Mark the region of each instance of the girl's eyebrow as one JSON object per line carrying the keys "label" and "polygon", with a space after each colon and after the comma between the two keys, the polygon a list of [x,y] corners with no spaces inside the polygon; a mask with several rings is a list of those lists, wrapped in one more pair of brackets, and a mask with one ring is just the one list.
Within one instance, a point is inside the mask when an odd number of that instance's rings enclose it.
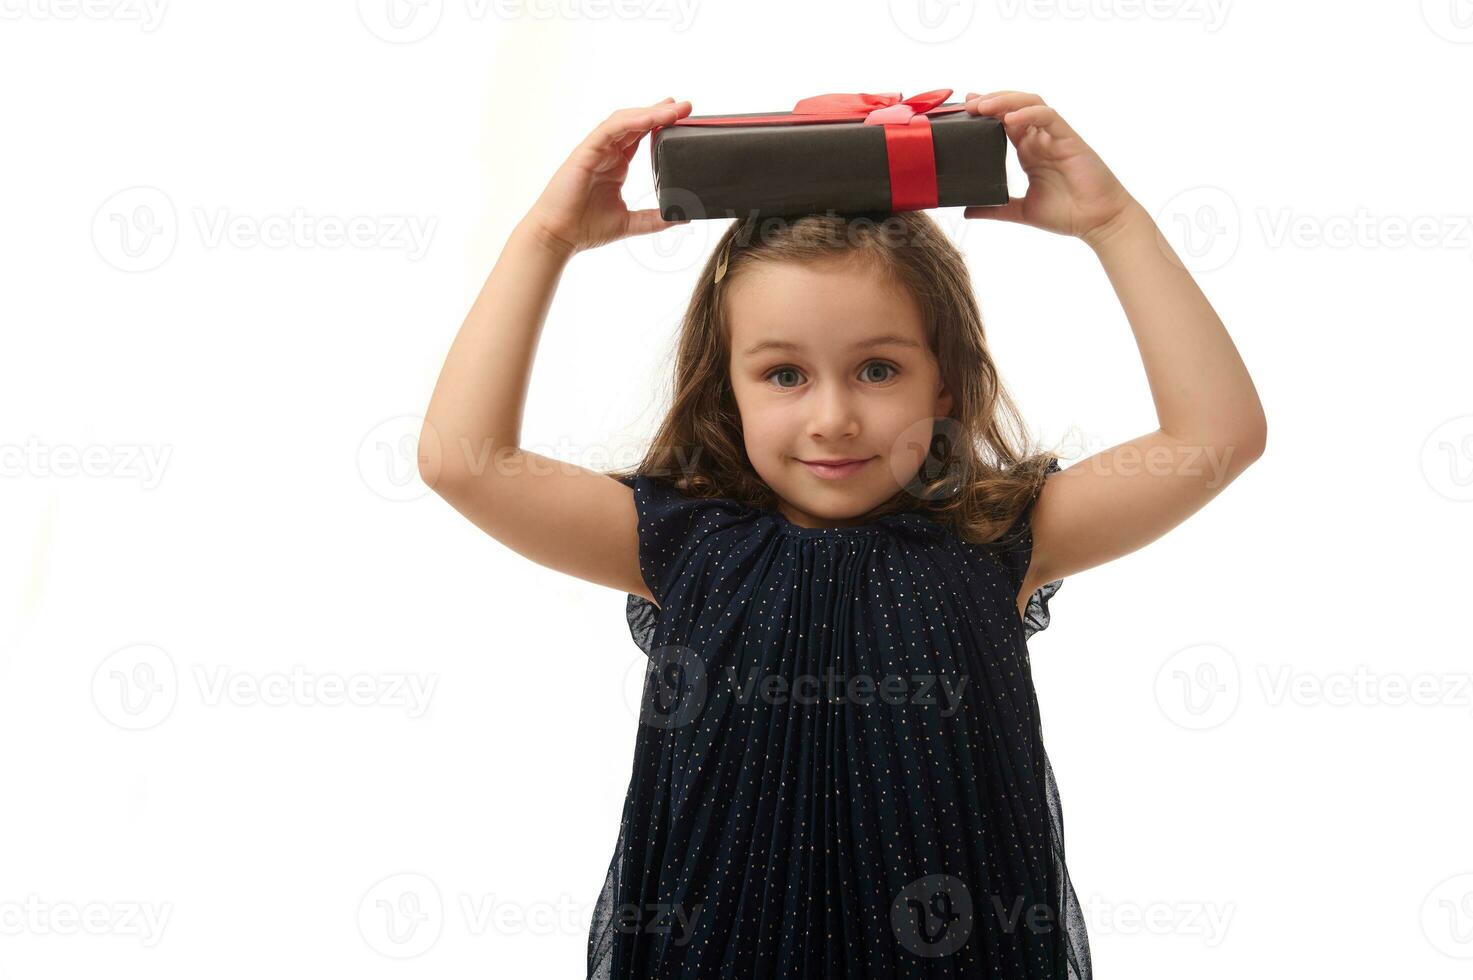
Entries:
{"label": "girl's eyebrow", "polygon": [[[896,335],[882,335],[851,344],[851,349],[860,350],[890,345],[914,348],[920,348],[920,344],[912,339]],[[802,345],[790,341],[774,340],[764,340],[754,345],[743,352],[746,357],[768,350],[785,350],[800,353],[803,349]]]}

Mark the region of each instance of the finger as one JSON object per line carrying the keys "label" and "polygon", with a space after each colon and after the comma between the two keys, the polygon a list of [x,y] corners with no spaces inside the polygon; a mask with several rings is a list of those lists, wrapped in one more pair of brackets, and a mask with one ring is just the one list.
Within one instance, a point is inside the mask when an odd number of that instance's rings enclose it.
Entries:
{"label": "finger", "polygon": [[633,211],[628,214],[625,232],[626,236],[632,236],[649,234],[673,227],[690,223],[690,219],[684,219],[676,221],[668,221],[660,217],[660,212],[658,208]]}
{"label": "finger", "polygon": [[632,143],[636,143],[647,133],[657,127],[673,123],[674,118],[659,112],[646,111],[641,115],[634,115],[621,124],[616,124],[609,127],[604,146],[615,149],[622,150]]}
{"label": "finger", "polygon": [[1002,118],[1010,137],[1016,132],[1019,138],[1030,128],[1041,130],[1057,140],[1075,135],[1073,131],[1053,107],[1040,104],[1026,107],[1010,112]]}
{"label": "finger", "polygon": [[649,135],[650,130],[633,130],[618,136],[613,143],[618,147],[624,161],[627,162],[631,160],[646,136]]}
{"label": "finger", "polygon": [[651,130],[631,132],[617,138],[614,144],[618,148],[624,162],[630,162],[646,137],[655,128],[651,126]]}
{"label": "finger", "polygon": [[977,94],[977,98],[982,101],[1001,99],[1011,100],[1020,106],[1026,104],[1045,104],[1043,99],[1039,94],[1017,90],[997,90],[992,92]]}
{"label": "finger", "polygon": [[1032,93],[1009,91],[1000,91],[981,96],[974,100],[969,99],[966,105],[968,113],[1000,116],[1027,106],[1044,104],[1041,97]]}
{"label": "finger", "polygon": [[656,126],[672,125],[677,119],[689,114],[692,104],[688,101],[662,101],[651,106],[617,110],[595,129],[585,141],[584,145],[599,152],[609,149],[622,150],[628,140],[639,138]]}
{"label": "finger", "polygon": [[[636,142],[646,134],[640,131],[627,131],[617,139],[622,145],[626,145],[631,142]],[[675,100],[671,97],[667,97],[659,102],[647,107],[641,107],[647,110],[661,109],[673,104]]]}
{"label": "finger", "polygon": [[975,218],[1017,222],[1023,222],[1022,211],[1023,198],[1011,197],[1007,204],[995,206],[971,206],[964,209],[963,217],[970,219]]}
{"label": "finger", "polygon": [[1015,109],[1003,117],[1003,122],[1009,125],[1022,124],[1044,130],[1051,136],[1059,137],[1074,136],[1074,131],[1054,107],[1039,105]]}
{"label": "finger", "polygon": [[651,106],[638,106],[632,109],[620,109],[604,120],[598,129],[617,136],[646,133],[657,125],[668,125],[691,112],[691,104],[683,99],[681,103],[667,97]]}
{"label": "finger", "polygon": [[627,144],[621,148],[622,159],[626,164],[630,162],[638,151],[648,133],[639,133],[628,140]]}
{"label": "finger", "polygon": [[626,163],[632,160],[643,140],[645,134],[642,133],[630,140],[622,147],[622,158]]}

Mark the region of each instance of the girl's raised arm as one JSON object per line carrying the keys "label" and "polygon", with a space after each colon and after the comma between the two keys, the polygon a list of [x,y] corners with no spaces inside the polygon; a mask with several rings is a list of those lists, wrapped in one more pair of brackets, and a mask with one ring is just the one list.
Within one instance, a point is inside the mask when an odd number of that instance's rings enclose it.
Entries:
{"label": "girl's raised arm", "polygon": [[1249,374],[1219,317],[1147,214],[1076,132],[1035,94],[1007,91],[967,99],[968,112],[1000,117],[1030,180],[1026,195],[998,208],[967,208],[965,216],[1010,221],[1081,238],[1094,249],[1116,291],[1137,343],[1160,424],[1154,431],[1102,451],[1049,477],[1034,506],[1032,560],[1020,591],[1020,604],[1040,585],[1101,564],[1145,546],[1198,511],[1262,455],[1266,441],[1266,416]]}
{"label": "girl's raised arm", "polygon": [[652,598],[638,566],[636,513],[631,488],[601,473],[523,450],[519,446],[523,410],[538,338],[564,267],[575,253],[633,235],[650,233],[680,223],[663,221],[655,209],[629,212],[620,194],[630,161],[647,132],[690,113],[691,104],[667,99],[652,106],[617,110],[593,131],[558,170],[534,206],[514,229],[452,344],[427,409],[418,448],[421,478],[460,513],[512,550],[540,564],[586,580]]}

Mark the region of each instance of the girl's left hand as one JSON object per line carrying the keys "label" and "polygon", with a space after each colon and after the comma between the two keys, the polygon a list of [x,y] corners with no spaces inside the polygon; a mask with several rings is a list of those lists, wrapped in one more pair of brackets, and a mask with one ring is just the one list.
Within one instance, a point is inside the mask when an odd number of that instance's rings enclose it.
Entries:
{"label": "girl's left hand", "polygon": [[982,97],[970,92],[965,107],[970,114],[995,116],[1001,120],[1030,182],[1024,198],[1013,197],[1007,205],[967,207],[963,213],[965,218],[987,218],[1018,222],[1055,233],[1079,237],[1093,246],[1129,214],[1134,200],[1099,157],[1058,114],[1037,95],[1003,90]]}

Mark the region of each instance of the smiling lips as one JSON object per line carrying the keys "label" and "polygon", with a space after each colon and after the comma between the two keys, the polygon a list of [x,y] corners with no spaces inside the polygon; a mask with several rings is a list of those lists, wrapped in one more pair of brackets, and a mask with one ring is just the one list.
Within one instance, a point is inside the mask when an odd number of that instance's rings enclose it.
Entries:
{"label": "smiling lips", "polygon": [[840,479],[858,472],[863,466],[875,457],[871,457],[867,459],[841,459],[812,461],[808,460],[799,460],[816,475],[823,479]]}

